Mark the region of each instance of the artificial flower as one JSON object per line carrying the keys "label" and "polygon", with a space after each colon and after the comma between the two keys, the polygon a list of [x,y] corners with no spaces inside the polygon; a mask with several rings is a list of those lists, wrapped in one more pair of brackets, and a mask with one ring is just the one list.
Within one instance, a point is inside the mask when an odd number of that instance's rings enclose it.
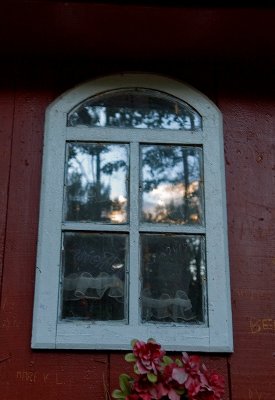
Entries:
{"label": "artificial flower", "polygon": [[224,378],[216,373],[210,373],[197,355],[190,356],[184,352],[181,358],[173,359],[165,355],[164,349],[154,339],[150,339],[146,342],[136,340],[132,341],[132,353],[128,353],[125,357],[126,361],[134,363],[135,378],[123,373],[120,376],[120,389],[113,390],[112,397],[116,399],[131,400],[221,400],[224,393]]}
{"label": "artificial flower", "polygon": [[161,346],[152,339],[149,339],[146,343],[142,341],[136,341],[133,347],[133,353],[136,358],[136,365],[138,370],[140,374],[146,374],[152,372],[156,375],[160,365],[161,359],[165,353],[162,349]]}

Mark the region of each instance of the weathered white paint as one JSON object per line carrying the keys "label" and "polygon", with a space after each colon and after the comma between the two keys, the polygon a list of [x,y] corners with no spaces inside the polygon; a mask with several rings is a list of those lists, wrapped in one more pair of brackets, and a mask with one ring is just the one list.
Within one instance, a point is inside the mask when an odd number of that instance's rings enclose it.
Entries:
{"label": "weathered white paint", "polygon": [[[98,79],[79,86],[67,92],[48,107],[46,117],[38,249],[32,344],[32,348],[123,349],[129,349],[131,340],[136,337],[144,340],[152,336],[169,350],[183,350],[229,352],[233,350],[227,238],[227,230],[223,150],[222,120],[220,112],[214,104],[201,93],[185,84],[162,76],[137,74],[122,74]],[[63,230],[108,231],[129,232],[129,264],[127,274],[129,281],[127,288],[129,296],[129,323],[113,322],[79,322],[61,321],[59,315],[61,231]],[[139,294],[140,290],[139,267],[139,232],[201,233],[206,235],[207,295],[208,323],[204,325],[139,323]],[[62,210],[66,140],[118,142],[130,143],[130,183],[130,225],[111,225],[107,224],[62,222]],[[199,145],[203,146],[205,206],[205,227],[179,226],[140,224],[139,219],[139,143],[161,143]],[[203,120],[203,132],[170,131],[161,130],[102,128],[66,127],[67,113],[79,103],[92,96],[107,90],[138,87],[160,90],[183,100],[199,112]]]}

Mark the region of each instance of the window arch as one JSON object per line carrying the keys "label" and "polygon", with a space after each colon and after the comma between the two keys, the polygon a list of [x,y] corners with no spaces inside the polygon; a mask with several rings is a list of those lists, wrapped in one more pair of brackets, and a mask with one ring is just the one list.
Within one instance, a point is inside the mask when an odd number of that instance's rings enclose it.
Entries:
{"label": "window arch", "polygon": [[32,346],[36,348],[64,348],[127,349],[134,337],[144,338],[153,337],[171,350],[232,351],[232,336],[226,225],[222,125],[221,114],[215,105],[199,92],[180,82],[161,76],[141,74],[121,74],[97,79],[79,86],[64,94],[48,107],[46,117],[36,282]]}

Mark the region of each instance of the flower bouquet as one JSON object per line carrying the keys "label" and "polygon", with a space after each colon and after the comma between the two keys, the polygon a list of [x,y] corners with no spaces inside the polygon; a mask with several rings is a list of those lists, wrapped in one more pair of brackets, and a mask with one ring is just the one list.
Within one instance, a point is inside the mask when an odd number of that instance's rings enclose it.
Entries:
{"label": "flower bouquet", "polygon": [[163,348],[154,339],[149,339],[146,343],[135,339],[131,343],[133,351],[125,356],[125,361],[134,363],[134,377],[122,373],[119,378],[120,388],[113,391],[112,396],[114,399],[137,400],[153,400],[157,399],[182,400],[221,400],[224,393],[224,381],[223,377],[215,373],[210,373],[197,355],[189,356],[186,352],[182,353],[182,357],[173,359],[167,356]]}

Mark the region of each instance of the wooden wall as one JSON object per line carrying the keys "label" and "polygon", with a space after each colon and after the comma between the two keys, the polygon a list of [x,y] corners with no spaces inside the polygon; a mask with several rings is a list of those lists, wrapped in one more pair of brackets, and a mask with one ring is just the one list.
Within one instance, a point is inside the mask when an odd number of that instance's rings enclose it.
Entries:
{"label": "wooden wall", "polygon": [[[114,50],[111,57],[105,56],[98,59],[86,56],[73,61],[68,54],[58,58],[30,57],[25,59],[13,57],[12,61],[1,64],[0,95],[0,286],[0,396],[1,400],[61,400],[90,399],[101,400],[105,399],[105,387],[112,389],[118,386],[118,374],[129,368],[123,360],[123,352],[77,351],[33,351],[30,347],[38,219],[44,115],[46,106],[60,94],[74,85],[99,75],[132,70],[160,73],[185,81],[204,93],[218,105],[224,116],[224,129],[231,284],[235,351],[232,355],[222,354],[202,355],[208,366],[222,373],[226,379],[226,400],[275,400],[275,394],[275,230],[274,226],[275,206],[275,120],[274,71],[272,65],[258,59],[251,46],[249,59],[211,57],[200,60],[194,52],[191,58],[183,56],[171,59],[172,50],[167,60],[164,55],[156,57],[151,54],[139,59],[136,53],[129,58],[121,53],[116,57]],[[123,52],[128,50],[124,45]]]}

